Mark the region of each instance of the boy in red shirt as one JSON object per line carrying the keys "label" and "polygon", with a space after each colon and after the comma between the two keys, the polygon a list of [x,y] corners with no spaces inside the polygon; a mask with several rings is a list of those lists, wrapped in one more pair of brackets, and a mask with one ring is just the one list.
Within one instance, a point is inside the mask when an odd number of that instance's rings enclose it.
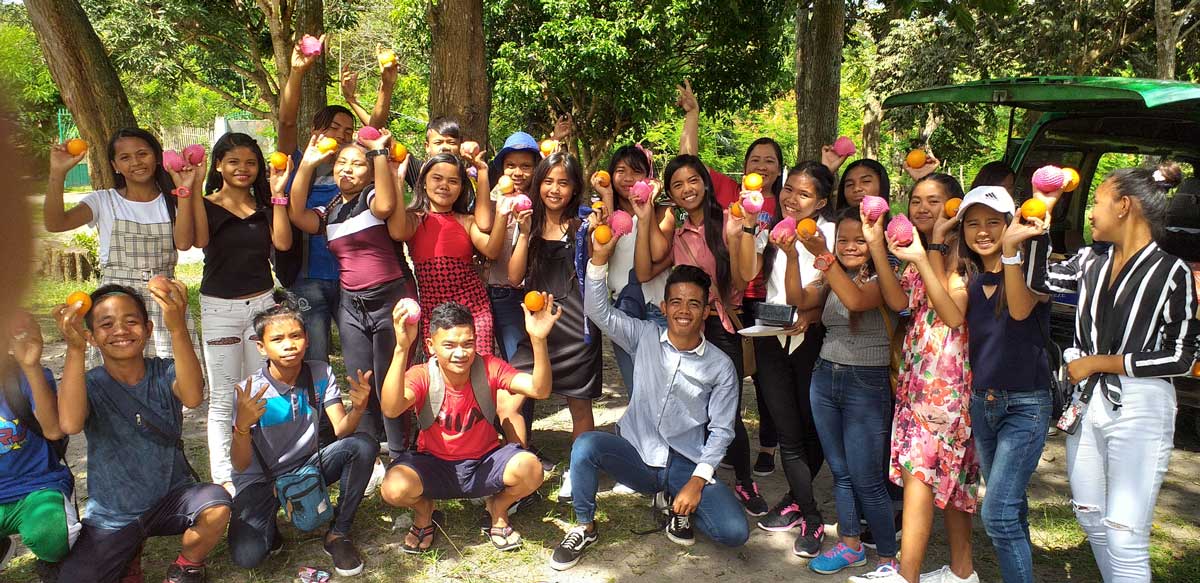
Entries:
{"label": "boy in red shirt", "polygon": [[534,355],[533,374],[520,373],[501,359],[491,356],[476,357],[474,321],[469,309],[450,301],[432,310],[426,346],[431,360],[406,371],[409,347],[417,336],[417,322],[407,323],[410,312],[405,302],[398,303],[392,314],[398,343],[381,390],[381,408],[386,417],[396,417],[412,407],[421,426],[416,452],[404,452],[393,460],[380,491],[389,505],[414,509],[413,522],[401,548],[408,553],[422,553],[432,546],[436,527],[433,523],[434,500],[443,499],[488,497],[487,509],[492,519],[487,535],[498,550],[512,550],[521,546],[521,537],[508,523],[507,511],[513,503],[535,491],[543,481],[542,467],[536,456],[515,444],[503,444],[496,429],[496,410],[508,408],[522,396],[537,399],[547,399],[551,390],[551,373],[546,338],[561,314],[550,295],[545,309],[532,313],[522,305]]}

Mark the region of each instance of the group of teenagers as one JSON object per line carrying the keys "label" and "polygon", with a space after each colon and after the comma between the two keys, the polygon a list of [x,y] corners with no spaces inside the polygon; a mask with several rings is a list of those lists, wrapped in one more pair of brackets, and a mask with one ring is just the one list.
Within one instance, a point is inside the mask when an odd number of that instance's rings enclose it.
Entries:
{"label": "group of teenagers", "polygon": [[[28,316],[15,329],[0,418],[19,421],[0,453],[0,535],[20,534],[48,581],[141,581],[141,548],[147,537],[182,535],[182,550],[167,570],[166,581],[204,581],[206,556],[225,536],[233,563],[251,569],[284,546],[279,519],[311,531],[328,524],[323,543],[336,573],[348,577],[364,570],[351,532],[357,507],[378,488],[386,504],[413,510],[401,549],[420,554],[436,544],[439,499],[483,498],[482,535],[500,551],[523,544],[508,516],[537,497],[545,475],[533,426],[535,400],[564,396],[572,423],[572,451],[556,497],[573,505],[575,523],[551,554],[550,567],[569,570],[599,537],[596,513],[600,476],[656,500],[669,540],[690,546],[696,529],[720,545],[739,547],[750,538],[749,513],[761,530],[797,533],[793,549],[818,574],[860,570],[849,581],[898,583],[979,581],[972,564],[971,519],[979,511],[1006,583],[1034,581],[1026,489],[1041,456],[1053,410],[1049,293],[1078,293],[1074,359],[1066,366],[1082,421],[1067,439],[1071,499],[1105,582],[1150,581],[1149,540],[1154,504],[1171,453],[1176,403],[1170,377],[1190,371],[1200,330],[1192,271],[1157,245],[1170,192],[1182,179],[1178,165],[1123,169],[1102,178],[1090,216],[1095,242],[1062,263],[1050,260],[1049,219],[1062,192],[1034,192],[1051,210],[1044,219],[1021,217],[1012,198],[1014,173],[999,162],[984,167],[968,192],[934,160],[908,172],[907,214],[918,234],[908,246],[886,235],[887,213],[873,220],[859,206],[866,196],[893,197],[887,167],[869,158],[849,163],[827,146],[820,159],[785,167],[779,143],[760,137],[747,150],[742,171],[763,176],[763,212],[731,212],[743,186],[698,159],[699,105],[686,82],[679,92],[685,122],[679,152],[658,172],[653,155],[639,144],[619,147],[608,161],[609,178],[585,181],[578,160],[563,147],[544,154],[529,133],[514,132],[491,160],[469,147],[453,119],[434,119],[425,128],[425,160],[391,158],[392,135],[356,136],[357,123],[385,127],[395,70],[385,66],[376,108],[329,106],[315,113],[307,141],[297,131],[300,83],[315,60],[297,50],[281,98],[277,150],[292,153],[284,169],[268,164],[255,139],[241,133],[224,134],[204,161],[166,169],[158,139],[142,129],[121,129],[107,145],[117,187],[93,192],[71,209],[63,204],[64,178],[83,157],[53,146],[43,220],[52,233],[89,225],[98,230],[103,279],[88,301],[58,306],[52,315],[68,346],[61,382],[41,365],[41,334]],[[614,433],[596,430],[591,401],[601,396],[603,337],[608,336],[630,402]],[[182,450],[182,412],[207,400],[210,481],[201,481]],[[178,250],[204,250],[199,340],[189,319],[187,287],[173,278]],[[80,521],[61,440],[85,432],[89,499]],[[795,317],[775,335],[742,337],[760,305],[793,306]],[[943,510],[950,564],[921,574],[935,508]],[[824,464],[832,474],[838,536],[828,541],[813,482]],[[760,421],[757,461],[743,419],[742,380],[752,376]],[[768,502],[753,478],[774,470],[776,448],[788,488]],[[593,233],[619,210],[632,216],[632,233],[603,242]],[[338,483],[336,506],[285,485]],[[341,385],[329,365],[334,322],[348,375]],[[771,232],[784,219],[816,221],[816,233]],[[653,189],[646,201],[631,193],[642,180]],[[545,307],[526,304],[527,291],[541,292]],[[732,467],[731,485],[715,476],[720,466]],[[963,199],[957,214],[943,212],[953,198]],[[516,195],[529,196],[531,209],[512,204]]]}

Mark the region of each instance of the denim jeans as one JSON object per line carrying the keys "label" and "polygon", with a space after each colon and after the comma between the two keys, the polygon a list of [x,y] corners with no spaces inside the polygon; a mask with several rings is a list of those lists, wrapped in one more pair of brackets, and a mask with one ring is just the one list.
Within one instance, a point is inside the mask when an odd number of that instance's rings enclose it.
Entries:
{"label": "denim jeans", "polygon": [[[623,383],[630,395],[632,395],[633,371],[633,357],[622,349],[616,343],[612,343],[612,347],[615,360],[622,378]],[[666,320],[659,307],[653,304],[646,303],[646,316],[645,320],[654,322],[659,325],[661,329],[666,329]]]}
{"label": "denim jeans", "polygon": [[340,283],[336,280],[315,279],[300,277],[289,290],[297,297],[302,317],[307,333],[308,343],[305,359],[328,362],[332,343],[331,334],[331,323],[339,305]]}
{"label": "denim jeans", "polygon": [[274,305],[272,290],[261,295],[243,299],[226,299],[200,295],[203,350],[209,390],[209,405],[207,429],[211,476],[214,483],[221,484],[232,481],[232,464],[230,460],[230,448],[232,441],[232,421],[236,398],[234,386],[243,381],[253,372],[262,367],[264,360],[257,350],[253,325],[253,315]]}
{"label": "denim jeans", "polygon": [[[697,464],[674,452],[670,453],[667,468],[651,467],[645,464],[632,444],[619,436],[605,432],[591,431],[578,436],[572,447],[570,476],[576,520],[580,525],[594,522],[599,475],[603,471],[617,481],[641,493],[651,495],[662,490],[671,496],[676,495],[690,479]],[[700,502],[694,514],[694,522],[701,532],[717,543],[732,547],[744,545],[749,536],[749,528],[741,505],[730,488],[720,481],[703,486]]]}
{"label": "denim jeans", "polygon": [[1049,388],[1029,391],[1007,391],[991,389],[973,392],[970,410],[975,445],[986,487],[986,494],[980,514],[998,557],[1001,575],[1005,583],[1030,583],[1034,581],[1028,520],[1027,486],[1038,465],[1043,448],[1052,405]]}
{"label": "denim jeans", "polygon": [[891,397],[887,366],[849,366],[818,359],[812,378],[811,395],[812,412],[826,459],[834,479],[834,495],[838,516],[838,534],[854,538],[860,534],[860,507],[875,538],[878,554],[884,557],[895,557],[899,549],[896,541],[892,501],[885,485],[885,469],[890,459],[890,437]]}
{"label": "denim jeans", "polygon": [[524,316],[521,306],[523,299],[523,293],[521,289],[498,286],[489,286],[487,290],[490,299],[493,319],[493,331],[498,349],[497,355],[506,360],[512,359],[522,338],[526,335]]}

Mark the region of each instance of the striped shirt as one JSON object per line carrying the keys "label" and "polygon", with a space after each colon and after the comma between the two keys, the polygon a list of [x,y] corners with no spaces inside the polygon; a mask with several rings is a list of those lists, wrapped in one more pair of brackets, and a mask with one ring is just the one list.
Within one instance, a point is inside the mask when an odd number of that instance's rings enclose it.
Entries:
{"label": "striped shirt", "polygon": [[[1133,377],[1169,377],[1187,374],[1194,361],[1200,329],[1200,321],[1196,321],[1197,299],[1192,273],[1183,261],[1166,253],[1153,241],[1128,259],[1110,286],[1108,284],[1113,264],[1112,248],[1100,251],[1093,247],[1082,248],[1075,256],[1063,262],[1047,264],[1045,286],[1052,291],[1078,294],[1074,345],[1086,355],[1123,355],[1125,375]],[[1084,380],[1084,389],[1090,391],[1098,388],[1109,402],[1119,407],[1121,403],[1122,389],[1118,375],[1100,374]]]}

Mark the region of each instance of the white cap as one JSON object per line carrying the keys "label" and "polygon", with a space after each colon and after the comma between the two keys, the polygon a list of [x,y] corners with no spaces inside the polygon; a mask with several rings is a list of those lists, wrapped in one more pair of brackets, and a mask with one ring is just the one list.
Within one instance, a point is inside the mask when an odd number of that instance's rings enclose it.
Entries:
{"label": "white cap", "polygon": [[1015,203],[1007,190],[999,186],[981,186],[972,189],[966,194],[957,212],[957,218],[961,220],[970,206],[977,204],[983,204],[1002,214],[1014,215],[1016,211]]}

